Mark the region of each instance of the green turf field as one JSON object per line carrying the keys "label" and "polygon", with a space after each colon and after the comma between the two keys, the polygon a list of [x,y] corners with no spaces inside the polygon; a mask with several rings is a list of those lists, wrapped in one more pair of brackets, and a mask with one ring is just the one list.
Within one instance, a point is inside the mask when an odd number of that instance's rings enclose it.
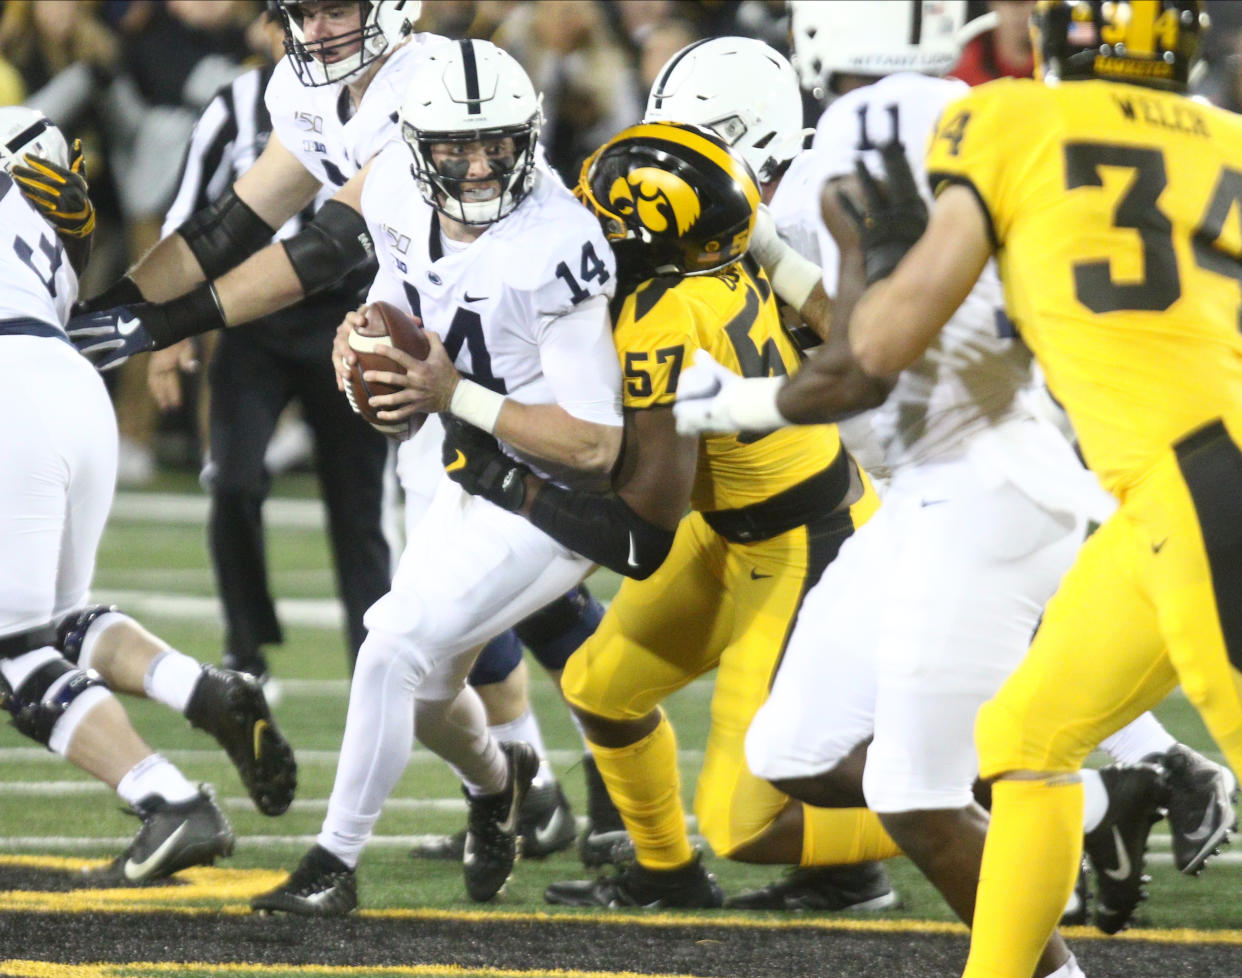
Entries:
{"label": "green turf field", "polygon": [[[332,578],[324,541],[302,479],[285,488],[302,499],[269,518],[270,565],[275,592],[284,603],[286,643],[268,655],[274,672],[285,683],[276,717],[299,753],[299,798],[286,816],[269,820],[253,810],[226,758],[206,735],[190,729],[182,718],[154,704],[125,700],[136,727],[153,746],[169,755],[190,778],[214,784],[238,836],[237,852],[224,869],[284,871],[294,866],[317,832],[331,785],[346,705],[345,658],[341,629],[333,623]],[[102,598],[115,599],[176,646],[203,661],[218,661],[222,628],[211,603],[213,589],[204,548],[204,527],[195,510],[202,497],[184,496],[186,512],[164,513],[166,500],[124,496],[102,546],[96,584]],[[114,795],[5,726],[0,729],[0,855],[99,858],[117,853],[137,828]],[[463,823],[464,806],[452,775],[439,760],[419,749],[379,823],[359,870],[360,899],[364,910],[478,910],[465,896],[457,864],[412,861],[405,853],[415,836],[455,830]],[[1150,900],[1140,911],[1139,922],[1153,928],[1242,929],[1242,866],[1228,849],[1199,880],[1179,876],[1171,866],[1163,823],[1153,832]],[[583,786],[578,760],[581,745],[554,690],[532,662],[533,697],[554,762],[571,802],[582,812]],[[572,851],[541,862],[522,861],[500,899],[482,912],[544,913],[541,890],[550,881],[582,875]],[[688,808],[703,741],[710,685],[700,680],[666,703],[679,737],[683,794]],[[866,915],[866,920],[952,920],[938,897],[904,860],[895,860],[889,869],[904,901],[900,910]],[[181,907],[223,908],[240,914],[249,894],[279,878],[254,872],[222,885],[188,885],[174,900]],[[1174,734],[1219,759],[1192,710],[1176,695],[1159,712]],[[710,860],[728,893],[777,877],[780,871]],[[593,590],[604,599],[616,591],[616,578],[604,572],[591,579]],[[16,972],[0,926],[0,962],[10,958],[5,974]],[[179,968],[187,976],[216,972]],[[446,974],[423,970],[392,973]]]}

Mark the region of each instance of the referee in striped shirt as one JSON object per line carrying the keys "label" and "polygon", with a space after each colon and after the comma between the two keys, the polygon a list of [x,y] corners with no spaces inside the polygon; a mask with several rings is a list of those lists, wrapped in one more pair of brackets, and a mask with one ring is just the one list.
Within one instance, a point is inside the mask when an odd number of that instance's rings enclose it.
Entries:
{"label": "referee in striped shirt", "polygon": [[[339,590],[346,616],[350,668],[365,636],[363,613],[390,588],[391,554],[381,528],[381,500],[388,441],[352,411],[336,386],[330,359],[334,332],[346,313],[358,306],[376,272],[373,265],[357,270],[335,287],[243,328],[221,331],[208,370],[210,463],[204,480],[210,487],[209,548],[226,622],[224,665],[266,678],[269,669],[261,646],[282,642],[283,636],[268,585],[261,508],[271,486],[263,458],[281,412],[296,399],[313,434],[317,472],[326,508]],[[275,65],[270,57],[264,67],[245,72],[219,91],[198,120],[188,148],[178,191],[164,221],[164,236],[229,188],[253,163],[270,137],[271,122],[262,96]],[[151,390],[163,408],[180,404],[180,378],[176,370],[150,374]],[[252,41],[261,30],[265,54],[280,58],[283,35],[278,21],[265,11],[251,31]],[[276,238],[288,238],[335,188],[327,186],[310,208],[277,231]]]}

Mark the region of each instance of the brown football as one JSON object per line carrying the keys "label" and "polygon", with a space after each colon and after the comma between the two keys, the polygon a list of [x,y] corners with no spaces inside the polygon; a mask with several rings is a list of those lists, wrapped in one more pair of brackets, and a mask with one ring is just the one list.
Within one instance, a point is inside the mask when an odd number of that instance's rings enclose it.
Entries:
{"label": "brown football", "polygon": [[370,370],[404,373],[404,368],[392,359],[374,350],[381,343],[400,350],[419,360],[425,359],[431,349],[420,321],[387,302],[379,301],[364,307],[365,325],[352,330],[349,337],[350,346],[358,359],[351,372],[346,394],[353,409],[378,430],[391,437],[403,440],[417,432],[427,416],[420,412],[401,422],[388,422],[379,420],[369,402],[369,397],[393,393],[401,388],[364,380],[363,373]]}

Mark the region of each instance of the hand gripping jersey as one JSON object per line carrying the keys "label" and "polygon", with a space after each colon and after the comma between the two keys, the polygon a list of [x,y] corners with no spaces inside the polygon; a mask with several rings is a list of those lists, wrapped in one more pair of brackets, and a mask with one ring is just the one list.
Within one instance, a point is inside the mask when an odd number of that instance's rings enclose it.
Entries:
{"label": "hand gripping jersey", "polygon": [[8,174],[0,172],[0,320],[34,319],[62,330],[78,294],[79,281],[53,228],[27,201]]}
{"label": "hand gripping jersey", "polygon": [[[769,282],[751,259],[746,258],[713,275],[655,278],[641,285],[622,305],[613,334],[623,373],[623,407],[636,410],[673,404],[681,369],[693,362],[695,349],[705,349],[720,363],[746,377],[782,376],[796,371],[800,358],[781,325]],[[784,428],[760,437],[754,434],[704,436],[700,441],[700,456],[691,498],[692,509],[703,512],[737,509],[764,501],[823,471],[842,451],[835,425]],[[821,500],[827,511],[838,500]]]}
{"label": "hand gripping jersey", "polygon": [[[472,244],[444,240],[438,215],[415,190],[410,173],[410,153],[404,143],[393,143],[383,150],[368,173],[362,196],[362,210],[376,247],[379,271],[367,301],[385,300],[420,317],[426,329],[437,331],[459,370],[474,381],[524,403],[558,403],[579,419],[609,425],[620,425],[616,370],[603,302],[614,293],[616,275],[613,256],[596,220],[552,175],[539,171],[534,189],[511,214],[492,225]],[[601,307],[597,317],[556,322],[595,297]]]}
{"label": "hand gripping jersey", "polygon": [[1067,411],[1087,463],[1115,495],[1123,496],[1161,453],[1201,423],[1242,410],[1242,338],[1239,334],[1240,241],[1236,213],[1242,194],[1242,118],[1181,96],[1102,81],[1078,81],[1054,87],[1027,80],[1002,80],[982,86],[946,109],[927,154],[927,170],[936,188],[956,181],[970,187],[988,214],[1010,316],[1044,370],[1050,390]]}
{"label": "hand gripping jersey", "polygon": [[286,56],[278,63],[264,95],[275,136],[324,185],[335,189],[345,183],[391,140],[398,138],[397,115],[410,78],[434,48],[451,42],[435,34],[416,34],[389,55],[370,82],[356,111],[352,111],[349,91],[344,83],[319,87],[302,86]]}
{"label": "hand gripping jersey", "polygon": [[[1002,311],[1000,288],[991,266],[918,364],[904,370],[885,404],[869,414],[873,434],[885,448],[885,467],[890,468],[959,456],[971,435],[1026,412],[1016,395],[1031,384],[1030,355],[1016,340]],[[903,72],[886,77],[869,86],[850,91],[832,103],[819,121],[812,151],[821,158],[819,173],[823,179],[852,174],[859,154],[874,175],[883,173],[876,147],[898,136],[904,144],[913,171],[927,193],[922,162],[925,145],[945,104],[968,90],[962,82]],[[830,235],[820,236],[826,290],[835,295],[838,251]]]}

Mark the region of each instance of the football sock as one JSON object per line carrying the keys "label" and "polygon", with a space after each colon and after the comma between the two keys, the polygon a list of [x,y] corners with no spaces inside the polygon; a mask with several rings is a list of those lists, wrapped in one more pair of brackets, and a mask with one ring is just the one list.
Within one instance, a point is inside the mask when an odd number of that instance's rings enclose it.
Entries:
{"label": "football sock", "polygon": [[556,782],[556,776],[546,759],[546,750],[538,720],[529,707],[520,717],[502,724],[489,725],[488,730],[499,743],[526,742],[534,748],[540,760],[539,769],[531,787],[542,787]]}
{"label": "football sock", "polygon": [[1084,794],[1084,808],[1083,829],[1084,833],[1089,833],[1099,826],[1106,814],[1108,806],[1108,795],[1099,772],[1093,769],[1084,769],[1080,772],[1082,779]]}
{"label": "football sock", "polygon": [[1032,975],[1075,885],[1081,857],[1083,813],[1083,795],[1080,781],[1062,775],[1035,781],[1004,779],[994,782],[991,820],[983,855],[969,958],[962,978],[1027,978]]}
{"label": "football sock", "polygon": [[803,842],[801,866],[823,866],[849,864],[891,858],[901,854],[900,849],[884,829],[877,814],[866,809],[829,809],[803,805]]}
{"label": "football sock", "polygon": [[147,669],[143,682],[144,688],[148,697],[184,714],[194,689],[204,674],[200,663],[186,655],[169,648],[152,659]]}
{"label": "football sock", "polygon": [[132,806],[151,795],[157,795],[174,804],[190,800],[198,794],[198,789],[187,780],[177,768],[159,754],[155,753],[143,759],[123,776],[116,789],[119,796],[128,804]]}
{"label": "football sock", "polygon": [[1128,764],[1139,763],[1150,754],[1162,754],[1175,744],[1175,740],[1150,712],[1141,715],[1125,727],[1103,740],[1100,746],[1117,762]]}
{"label": "football sock", "polygon": [[680,782],[675,731],[662,712],[659,723],[651,733],[637,742],[622,748],[607,748],[592,744],[591,748],[597,767],[624,822],[634,846],[637,860],[649,869],[673,869],[687,864],[693,857],[680,798]]}

